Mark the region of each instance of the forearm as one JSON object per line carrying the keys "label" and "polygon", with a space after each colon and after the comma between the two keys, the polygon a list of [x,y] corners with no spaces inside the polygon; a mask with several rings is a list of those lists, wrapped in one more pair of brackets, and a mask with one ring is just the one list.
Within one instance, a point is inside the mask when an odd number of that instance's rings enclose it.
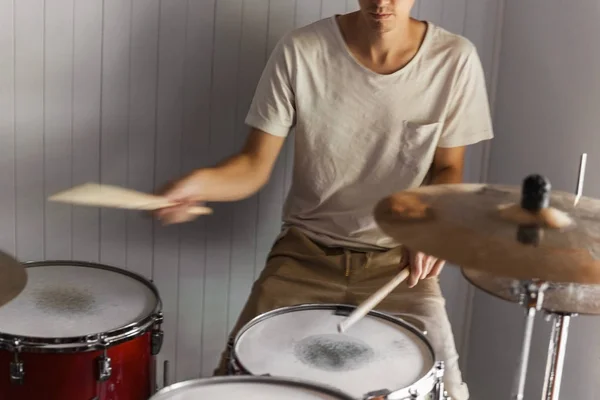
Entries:
{"label": "forearm", "polygon": [[432,171],[431,181],[431,185],[440,184],[453,184],[462,183],[463,179],[463,173],[462,169],[454,167],[445,167]]}
{"label": "forearm", "polygon": [[266,184],[270,175],[270,169],[269,171],[250,155],[246,153],[241,153],[233,156],[220,163],[214,167],[197,170],[191,174],[190,178],[197,182],[197,192],[195,200],[200,201],[214,202],[221,201],[236,201],[249,197],[255,193]]}

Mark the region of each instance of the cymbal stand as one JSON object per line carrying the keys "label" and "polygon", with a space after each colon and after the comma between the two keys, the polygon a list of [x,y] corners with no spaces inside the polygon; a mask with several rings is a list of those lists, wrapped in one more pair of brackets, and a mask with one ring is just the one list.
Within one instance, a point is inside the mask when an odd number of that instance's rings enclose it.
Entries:
{"label": "cymbal stand", "polygon": [[560,313],[550,313],[546,316],[548,320],[553,319],[553,322],[548,351],[542,400],[558,400],[560,388],[568,334],[570,319],[578,314]]}
{"label": "cymbal stand", "polygon": [[[563,368],[569,327],[571,318],[578,314],[572,313],[547,313],[547,320],[554,319],[549,343],[542,400],[558,400],[559,396]],[[574,206],[577,206],[578,202],[582,195],[587,159],[587,153],[583,153],[580,158],[576,190],[575,192],[576,196],[574,202]]]}
{"label": "cymbal stand", "polygon": [[538,281],[525,281],[519,286],[512,289],[517,291],[520,297],[520,303],[527,307],[524,333],[521,351],[518,364],[515,386],[513,390],[513,394],[512,398],[516,400],[522,400],[524,396],[524,391],[526,379],[531,344],[536,312],[540,310],[543,300],[545,291],[548,286],[546,282]]}

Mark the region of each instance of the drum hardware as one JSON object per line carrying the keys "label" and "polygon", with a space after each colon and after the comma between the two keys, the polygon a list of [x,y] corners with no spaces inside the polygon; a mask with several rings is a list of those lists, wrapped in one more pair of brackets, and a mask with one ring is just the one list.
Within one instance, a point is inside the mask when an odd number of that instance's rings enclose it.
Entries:
{"label": "drum hardware", "polygon": [[337,316],[348,317],[356,308],[355,306],[341,305],[334,308],[333,315]]}
{"label": "drum hardware", "polygon": [[[517,235],[517,241],[525,246],[512,248],[518,256],[513,259],[525,273],[515,273],[516,269],[507,263],[507,270],[501,274],[474,264],[466,265],[462,268],[463,275],[471,284],[492,295],[504,300],[518,303],[526,308],[526,321],[520,362],[514,396],[518,399],[522,399],[528,357],[535,313],[540,310],[544,311],[546,320],[553,323],[548,347],[542,399],[547,400],[558,400],[570,320],[579,314],[600,315],[600,288],[595,273],[598,268],[599,242],[598,216],[600,205],[598,201],[582,197],[583,178],[585,173],[586,153],[581,158],[577,187],[575,196],[555,193],[546,196],[567,210],[575,223],[564,229],[545,229],[543,225],[526,224],[529,231]],[[540,193],[548,193],[549,183]],[[541,206],[548,206],[549,202],[544,199]],[[563,274],[558,268],[568,272]]]}
{"label": "drum hardware", "polygon": [[163,387],[167,387],[169,384],[169,361],[167,360],[166,359],[163,363]]}
{"label": "drum hardware", "polygon": [[522,344],[521,351],[517,367],[516,381],[513,394],[513,399],[522,400],[525,387],[526,378],[532,338],[536,312],[540,310],[543,303],[544,293],[547,288],[548,284],[544,282],[529,281],[522,284],[520,289],[517,287],[513,287],[514,292],[518,292],[520,299],[522,305],[526,307],[526,314],[524,334]]}
{"label": "drum hardware", "polygon": [[102,347],[102,355],[98,357],[97,363],[98,367],[98,381],[103,382],[107,381],[111,377],[112,371],[111,363],[111,359],[108,355],[107,351],[109,346],[109,343],[104,336],[100,340]]}
{"label": "drum hardware", "polygon": [[435,387],[435,394],[438,400],[451,400],[448,394],[445,390],[443,379],[445,370],[445,366],[443,361],[437,361],[435,365],[435,372],[437,381]]}
{"label": "drum hardware", "polygon": [[[559,396],[563,368],[569,327],[571,318],[577,316],[577,313],[557,312],[546,314],[546,321],[554,319],[552,327],[549,343],[542,399],[545,400],[558,400]],[[578,204],[582,196],[587,158],[587,153],[581,155],[576,188],[576,196],[574,200],[574,206]]]}
{"label": "drum hardware", "polygon": [[547,320],[553,319],[553,323],[550,337],[546,367],[544,381],[542,400],[558,400],[559,395],[567,341],[570,319],[578,314],[558,313],[548,313]]}
{"label": "drum hardware", "polygon": [[164,319],[162,312],[157,313],[154,327],[152,331],[151,342],[151,353],[153,356],[158,355],[162,347],[163,342],[164,338],[164,334],[161,328],[162,323]]}
{"label": "drum hardware", "polygon": [[10,380],[11,384],[22,385],[24,381],[25,372],[24,370],[24,366],[23,362],[19,359],[20,347],[20,341],[17,339],[15,339],[13,344],[14,354],[14,361],[10,363],[9,369],[10,373]]}

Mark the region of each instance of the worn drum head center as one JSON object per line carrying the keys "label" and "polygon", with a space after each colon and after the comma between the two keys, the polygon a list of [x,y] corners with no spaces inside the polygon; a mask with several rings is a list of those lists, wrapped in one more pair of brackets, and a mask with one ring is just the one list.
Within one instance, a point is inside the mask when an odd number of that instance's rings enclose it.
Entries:
{"label": "worn drum head center", "polygon": [[331,334],[327,335],[317,335],[308,337],[296,343],[294,347],[294,355],[302,362],[316,368],[329,371],[344,371],[356,369],[368,362],[373,358],[375,353],[371,347],[358,339],[349,336],[337,334]]}

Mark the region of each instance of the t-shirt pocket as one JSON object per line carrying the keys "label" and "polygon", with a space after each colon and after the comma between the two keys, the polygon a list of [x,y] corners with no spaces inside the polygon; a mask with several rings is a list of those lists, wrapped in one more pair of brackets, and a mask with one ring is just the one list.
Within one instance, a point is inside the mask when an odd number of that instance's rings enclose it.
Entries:
{"label": "t-shirt pocket", "polygon": [[404,120],[402,124],[402,131],[400,139],[400,152],[399,156],[405,165],[413,169],[424,171],[428,170],[432,162],[441,130],[441,123],[437,122],[431,123],[418,123]]}

